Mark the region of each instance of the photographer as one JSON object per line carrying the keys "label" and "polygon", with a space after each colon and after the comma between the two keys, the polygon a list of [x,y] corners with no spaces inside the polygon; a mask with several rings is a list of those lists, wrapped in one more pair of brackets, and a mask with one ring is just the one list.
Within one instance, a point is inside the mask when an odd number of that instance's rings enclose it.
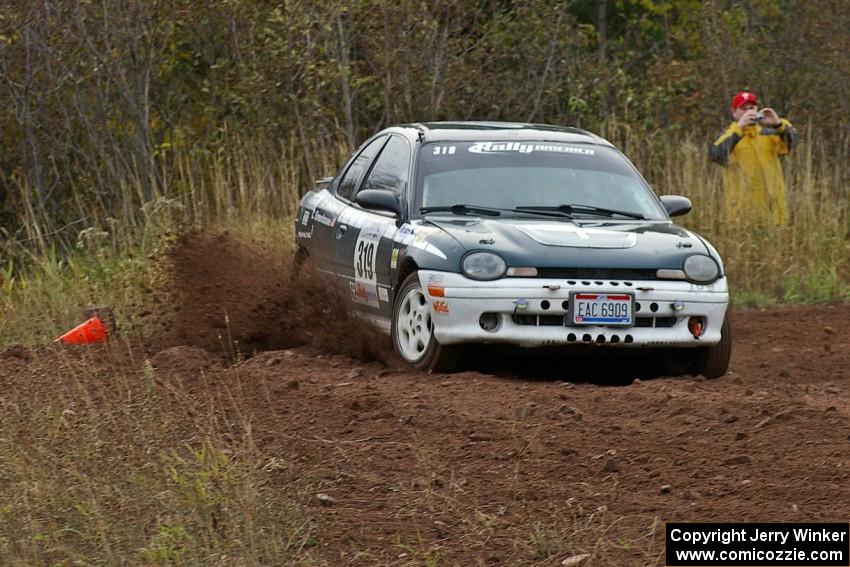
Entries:
{"label": "photographer", "polygon": [[783,224],[788,216],[784,179],[779,157],[788,154],[797,141],[797,134],[789,121],[781,118],[772,108],[758,108],[757,95],[743,90],[732,98],[731,111],[734,120],[709,148],[710,160],[723,166],[724,204],[726,220],[741,224],[748,224],[756,228],[766,228]]}

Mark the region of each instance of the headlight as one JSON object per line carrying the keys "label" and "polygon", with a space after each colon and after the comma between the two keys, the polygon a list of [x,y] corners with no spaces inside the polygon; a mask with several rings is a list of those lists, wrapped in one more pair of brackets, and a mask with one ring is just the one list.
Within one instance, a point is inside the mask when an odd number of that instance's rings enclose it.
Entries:
{"label": "headlight", "polygon": [[702,255],[691,255],[685,261],[683,267],[686,277],[691,281],[695,283],[705,284],[710,283],[717,279],[721,273],[717,262],[708,256]]}
{"label": "headlight", "polygon": [[469,278],[477,280],[492,280],[500,278],[505,274],[507,267],[505,261],[499,256],[490,252],[472,252],[464,257],[461,263],[462,272]]}

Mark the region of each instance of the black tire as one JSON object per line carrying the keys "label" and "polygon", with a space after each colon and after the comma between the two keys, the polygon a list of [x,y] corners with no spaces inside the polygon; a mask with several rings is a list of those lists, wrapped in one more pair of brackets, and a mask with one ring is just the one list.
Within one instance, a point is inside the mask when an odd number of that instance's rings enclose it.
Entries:
{"label": "black tire", "polygon": [[[391,332],[394,348],[401,358],[419,370],[448,373],[454,371],[459,363],[462,352],[462,347],[441,345],[433,334],[433,324],[430,318],[430,307],[426,296],[420,285],[417,272],[413,272],[406,277],[397,292],[393,309]],[[415,314],[413,307],[421,311]]]}
{"label": "black tire", "polygon": [[724,320],[721,330],[721,338],[720,342],[713,346],[700,348],[694,364],[693,371],[693,375],[701,375],[708,379],[713,379],[721,377],[727,373],[732,353],[732,334],[731,327],[728,316]]}

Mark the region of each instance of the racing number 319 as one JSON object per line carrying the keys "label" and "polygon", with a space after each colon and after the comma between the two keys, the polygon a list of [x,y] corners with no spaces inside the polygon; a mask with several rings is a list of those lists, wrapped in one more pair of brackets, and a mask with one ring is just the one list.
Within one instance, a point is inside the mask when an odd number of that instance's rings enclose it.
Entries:
{"label": "racing number 319", "polygon": [[357,264],[356,266],[358,278],[364,278],[368,280],[372,280],[374,276],[374,265],[375,243],[373,242],[360,241],[358,244],[357,255]]}

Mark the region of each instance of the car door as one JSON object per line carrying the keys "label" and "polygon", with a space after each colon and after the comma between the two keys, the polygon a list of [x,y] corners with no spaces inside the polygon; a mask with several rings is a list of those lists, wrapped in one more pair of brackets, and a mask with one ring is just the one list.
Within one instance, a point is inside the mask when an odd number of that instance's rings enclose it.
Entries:
{"label": "car door", "polygon": [[[338,262],[340,239],[346,227],[341,221],[349,200],[365,176],[370,165],[387,139],[386,134],[369,141],[362,146],[352,159],[347,162],[337,177],[337,182],[328,190],[321,190],[313,201],[311,232],[311,254],[319,271],[332,273],[337,278],[339,271]],[[340,226],[345,226],[341,233]]]}
{"label": "car door", "polygon": [[[394,235],[398,229],[396,216],[390,212],[365,209],[356,204],[356,192],[348,208],[343,214],[348,226],[342,239],[344,244],[338,248],[341,253],[339,265],[349,283],[349,291],[360,310],[374,317],[389,320],[392,311],[391,300],[392,283],[390,277]],[[410,177],[411,146],[403,136],[391,135],[359,187],[357,192],[368,189],[393,191],[401,200]]]}

